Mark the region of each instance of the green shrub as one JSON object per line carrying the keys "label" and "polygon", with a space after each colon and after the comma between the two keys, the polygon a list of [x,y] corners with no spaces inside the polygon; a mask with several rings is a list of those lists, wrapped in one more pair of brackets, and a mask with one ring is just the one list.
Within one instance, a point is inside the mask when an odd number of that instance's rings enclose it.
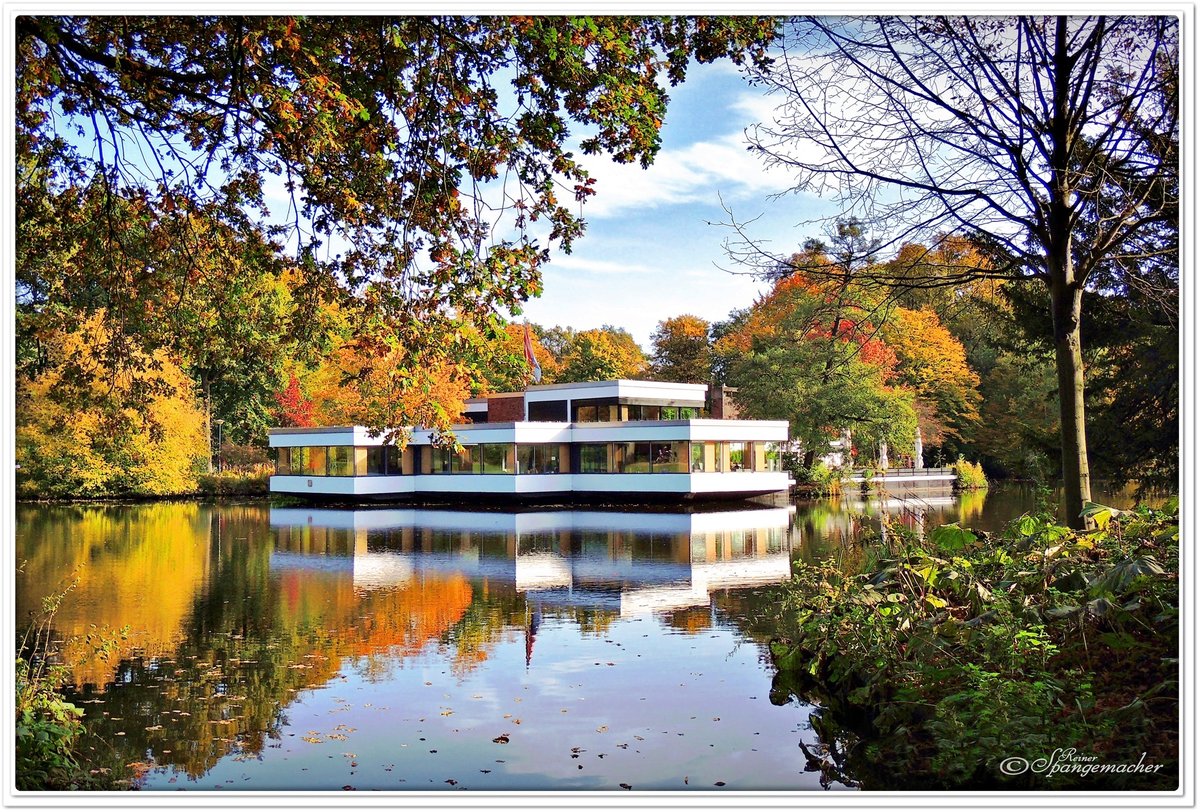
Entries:
{"label": "green shrub", "polygon": [[[1043,514],[1021,516],[1000,535],[980,534],[954,524],[937,528],[924,535],[888,532],[897,546],[890,555],[849,573],[836,562],[804,566],[778,596],[780,636],[769,647],[778,672],[771,699],[780,703],[794,697],[821,706],[815,728],[829,752],[841,753],[837,771],[868,788],[980,789],[985,788],[1173,789],[1177,780],[1178,503],[1173,499],[1164,510],[1119,511],[1090,503],[1085,511],[1098,528],[1083,534],[1058,525]],[[1156,774],[1054,775],[1004,775],[998,767],[1007,757],[1046,758],[1057,748],[1074,748],[1112,764],[1159,763],[1167,768]]]}
{"label": "green shrub", "polygon": [[[86,731],[82,709],[66,700],[60,690],[71,678],[71,666],[59,660],[61,651],[53,640],[53,619],[61,603],[74,588],[74,582],[65,589],[44,599],[41,613],[27,629],[21,641],[15,665],[15,784],[20,791],[124,788],[130,785],[111,769],[91,771],[83,767],[76,748]],[[99,631],[88,635],[89,656],[108,658],[128,633],[128,628],[114,633]]]}

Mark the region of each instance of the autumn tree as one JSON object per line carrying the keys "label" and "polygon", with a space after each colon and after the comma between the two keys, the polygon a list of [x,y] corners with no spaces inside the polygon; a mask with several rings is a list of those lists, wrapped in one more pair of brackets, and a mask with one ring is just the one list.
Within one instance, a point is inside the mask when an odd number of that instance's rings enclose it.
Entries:
{"label": "autumn tree", "polygon": [[[315,425],[393,425],[397,428],[384,432],[387,441],[401,445],[408,441],[408,427],[415,426],[430,428],[438,438],[448,439],[447,427],[459,421],[470,393],[470,376],[465,363],[448,348],[424,365],[408,372],[409,377],[400,385],[391,369],[406,369],[406,349],[396,342],[374,363],[365,355],[369,349],[352,336],[328,353],[303,382],[311,400],[312,418]],[[401,413],[408,416],[411,422],[402,424],[398,421]]]}
{"label": "autumn tree", "polygon": [[600,328],[581,331],[572,336],[568,353],[560,373],[560,380],[575,382],[641,378],[646,373],[649,363],[641,348],[627,331],[609,325]]}
{"label": "autumn tree", "polygon": [[280,391],[275,394],[277,407],[278,425],[286,427],[312,427],[316,425],[314,418],[314,405],[312,399],[305,394],[301,386],[299,378],[293,371],[289,376],[287,385]]}
{"label": "autumn tree", "polygon": [[651,337],[653,347],[651,361],[653,375],[660,380],[702,384],[708,384],[712,379],[712,354],[709,335],[710,326],[707,321],[691,314],[685,314],[660,321]]}
{"label": "autumn tree", "polygon": [[[187,329],[171,305],[186,288],[177,280],[151,297],[138,293],[164,263],[175,263],[191,250],[185,236],[148,243],[141,234],[176,212],[198,213],[248,239],[257,231],[279,241],[309,288],[339,295],[353,320],[364,364],[375,366],[392,401],[369,414],[374,425],[392,427],[437,415],[412,413],[425,385],[422,369],[443,367],[447,346],[471,359],[486,358],[502,325],[500,313],[515,312],[541,289],[541,269],[555,247],[568,250],[585,228],[577,206],[597,191],[578,153],[649,165],[659,148],[669,86],[683,81],[690,63],[728,58],[762,64],[776,23],[759,17],[371,16],[26,16],[15,25],[18,242],[27,248],[48,237],[80,270],[64,285],[43,262],[41,312],[68,329],[75,313],[102,314],[109,335],[125,335],[144,352],[111,359],[129,365],[163,346],[146,324]],[[99,217],[72,217],[69,197],[88,194],[98,202]],[[474,360],[460,371],[478,383],[481,369]],[[21,261],[17,284],[34,288]]]}
{"label": "autumn tree", "polygon": [[961,438],[966,430],[973,428],[978,418],[980,376],[968,366],[964,347],[944,325],[932,309],[911,310],[897,307],[885,323],[880,333],[882,339],[896,354],[898,360],[897,379],[912,390],[918,403],[925,407],[920,422],[923,441],[927,446],[938,446],[950,438]]}
{"label": "autumn tree", "polygon": [[893,451],[901,454],[913,449],[917,425],[913,393],[896,379],[898,360],[895,352],[879,338],[872,299],[853,287],[796,274],[782,279],[716,342],[715,349],[725,371],[725,382],[738,388],[736,398],[741,414],[758,419],[788,419],[792,438],[800,441],[805,451],[803,466],[808,469],[844,430],[850,429],[861,452],[866,454],[885,441]]}
{"label": "autumn tree", "polygon": [[117,371],[81,391],[77,382],[65,380],[63,370],[90,366],[103,367],[107,359],[96,349],[110,345],[105,340],[93,345],[93,336],[103,336],[102,317],[99,313],[72,333],[45,334],[42,342],[51,369],[32,380],[21,382],[17,392],[15,453],[18,467],[17,493],[25,498],[184,494],[195,492],[198,473],[207,461],[208,446],[204,428],[204,416],[192,384],[177,362],[162,351],[139,363],[144,372]]}
{"label": "autumn tree", "polygon": [[1177,133],[1178,99],[1173,83],[1178,55],[1178,22],[1172,17],[928,17],[806,18],[792,21],[781,57],[757,75],[786,98],[773,124],[760,125],[752,134],[753,147],[770,164],[797,172],[797,190],[836,190],[843,198],[843,211],[872,210],[904,242],[957,231],[988,247],[995,261],[990,270],[970,269],[964,273],[1038,280],[1049,295],[1042,316],[1054,343],[1059,397],[1062,465],[1069,523],[1083,527],[1082,504],[1090,498],[1081,325],[1084,294],[1102,269],[1137,275],[1139,264],[1121,262],[1170,250],[1138,238],[1176,216],[1173,198],[1178,167],[1155,143],[1156,134]]}
{"label": "autumn tree", "polygon": [[[533,382],[524,354],[526,327],[524,323],[514,323],[506,326],[502,335],[503,351],[494,355],[484,373],[487,392],[507,392],[520,391]],[[542,374],[541,383],[548,384],[557,381],[560,373],[561,362],[542,342],[540,336],[545,332],[540,326],[531,324],[528,329],[534,356],[540,366]]]}

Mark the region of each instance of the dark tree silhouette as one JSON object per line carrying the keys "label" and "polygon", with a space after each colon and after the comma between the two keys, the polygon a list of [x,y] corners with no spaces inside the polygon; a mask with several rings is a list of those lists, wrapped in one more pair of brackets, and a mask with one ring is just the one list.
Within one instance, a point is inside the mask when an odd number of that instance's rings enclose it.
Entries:
{"label": "dark tree silhouette", "polygon": [[[1170,17],[929,17],[805,18],[792,21],[786,29],[782,56],[755,76],[782,97],[774,121],[751,129],[751,143],[768,164],[796,172],[796,189],[840,196],[843,217],[850,212],[890,226],[896,244],[922,240],[936,246],[936,235],[962,233],[989,249],[995,259],[989,268],[964,268],[959,278],[906,280],[894,264],[880,266],[880,283],[930,285],[983,276],[1041,280],[1048,290],[1047,325],[1054,341],[1062,433],[1062,462],[1069,522],[1082,527],[1081,509],[1091,494],[1084,420],[1084,374],[1080,337],[1082,296],[1100,275],[1138,275],[1143,263],[1174,250],[1167,242],[1139,237],[1159,233],[1177,217],[1177,165],[1155,140],[1177,132],[1178,21]],[[769,255],[735,222],[740,237],[730,246],[734,257],[776,273],[781,258]]]}

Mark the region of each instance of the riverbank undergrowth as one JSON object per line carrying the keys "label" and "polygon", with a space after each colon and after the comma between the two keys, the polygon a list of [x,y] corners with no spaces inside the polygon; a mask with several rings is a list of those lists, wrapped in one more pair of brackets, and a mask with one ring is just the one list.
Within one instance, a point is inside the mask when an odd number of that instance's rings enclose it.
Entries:
{"label": "riverbank undergrowth", "polygon": [[[826,779],[874,789],[1174,789],[1178,782],[1178,502],[1173,498],[1164,509],[1122,511],[1088,504],[1096,530],[1078,533],[1056,524],[1049,510],[1018,518],[1001,534],[978,533],[950,524],[920,535],[889,527],[890,550],[861,571],[847,571],[835,562],[804,566],[778,596],[784,634],[770,643],[777,670],[771,699],[780,704],[796,698],[819,706],[812,723],[820,741],[804,746],[811,769],[820,769]],[[1084,764],[1115,765],[1105,771],[1078,769]],[[1116,767],[1141,763],[1145,769],[1117,771]]]}

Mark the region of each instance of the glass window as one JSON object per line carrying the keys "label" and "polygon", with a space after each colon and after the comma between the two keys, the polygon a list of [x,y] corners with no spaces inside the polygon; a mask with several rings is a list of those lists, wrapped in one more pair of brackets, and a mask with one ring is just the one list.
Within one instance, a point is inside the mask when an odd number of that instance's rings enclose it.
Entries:
{"label": "glass window", "polygon": [[329,447],[327,451],[328,475],[333,476],[354,476],[353,447]]}
{"label": "glass window", "polygon": [[666,420],[674,420],[678,419],[679,409],[676,407],[663,406],[660,411],[661,419]]}
{"label": "glass window", "polygon": [[609,446],[606,442],[601,444],[583,444],[579,445],[580,453],[580,472],[585,473],[607,473],[611,471],[609,456]]}
{"label": "glass window", "polygon": [[705,466],[704,443],[692,443],[690,451],[691,461],[691,471],[696,472],[705,472]]}
{"label": "glass window", "polygon": [[559,458],[560,446],[556,444],[531,444],[516,446],[516,469],[518,474],[554,474],[559,473],[560,467]]}
{"label": "glass window", "polygon": [[661,419],[661,407],[656,405],[631,405],[628,407],[629,413],[629,420],[639,421],[656,420]]}
{"label": "glass window", "polygon": [[680,407],[679,412],[679,419],[687,420],[696,419],[699,417],[699,407]]}
{"label": "glass window", "polygon": [[724,471],[724,444],[719,442],[711,444],[714,450],[714,472],[720,472]]}
{"label": "glass window", "polygon": [[528,403],[528,417],[530,421],[545,421],[564,422],[568,420],[566,399],[557,401],[537,401]]}
{"label": "glass window", "polygon": [[617,472],[624,473],[649,473],[651,469],[651,444],[647,442],[628,442],[615,444],[616,449],[622,449]]}
{"label": "glass window", "polygon": [[576,422],[598,422],[598,407],[591,405],[586,405],[577,407],[576,414]]}
{"label": "glass window", "polygon": [[728,442],[729,471],[741,471],[746,469],[746,465],[749,461],[747,458],[747,444],[744,442]]}
{"label": "glass window", "polygon": [[755,470],[777,472],[781,470],[779,444],[772,442],[760,442],[754,444],[754,454]]}
{"label": "glass window", "polygon": [[382,475],[386,473],[385,462],[385,447],[381,446],[375,446],[366,448],[366,475]]}
{"label": "glass window", "polygon": [[476,469],[476,462],[478,458],[478,446],[466,446],[460,451],[456,451],[452,448],[435,447],[432,449],[432,473],[473,473]]}
{"label": "glass window", "polygon": [[289,475],[291,472],[291,448],[285,447],[281,447],[277,449],[276,467],[275,471],[276,475]]}
{"label": "glass window", "polygon": [[385,450],[385,470],[388,475],[402,475],[401,450],[398,446],[392,445],[384,446]]}
{"label": "glass window", "polygon": [[688,472],[687,451],[687,442],[658,442],[651,445],[652,471],[656,473],[684,473]]}
{"label": "glass window", "polygon": [[306,447],[306,455],[304,473],[309,476],[323,476],[327,475],[327,449],[324,447]]}
{"label": "glass window", "polygon": [[514,472],[514,455],[513,446],[509,444],[488,444],[480,446],[480,456],[482,463],[482,472],[486,474],[510,474]]}

